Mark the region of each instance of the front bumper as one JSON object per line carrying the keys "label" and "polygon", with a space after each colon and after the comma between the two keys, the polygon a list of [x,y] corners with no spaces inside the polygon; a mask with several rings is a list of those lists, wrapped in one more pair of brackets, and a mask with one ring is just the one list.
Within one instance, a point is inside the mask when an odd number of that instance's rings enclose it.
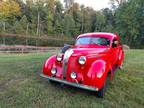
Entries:
{"label": "front bumper", "polygon": [[92,91],[98,91],[98,88],[96,88],[89,86],[81,84],[69,82],[68,81],[59,79],[54,77],[50,77],[43,74],[40,74],[41,77],[47,80],[50,80],[62,83],[68,85],[79,88]]}

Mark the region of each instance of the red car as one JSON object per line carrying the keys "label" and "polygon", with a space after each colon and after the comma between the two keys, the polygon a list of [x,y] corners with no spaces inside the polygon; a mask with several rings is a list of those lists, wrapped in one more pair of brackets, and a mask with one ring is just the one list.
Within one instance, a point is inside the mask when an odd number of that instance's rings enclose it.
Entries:
{"label": "red car", "polygon": [[54,55],[47,59],[43,67],[43,72],[40,76],[51,81],[59,82],[68,85],[97,92],[97,96],[99,97],[103,97],[106,88],[107,82],[113,78],[114,73],[116,69],[121,67],[124,57],[124,53],[122,49],[122,47],[120,43],[119,37],[117,34],[109,33],[105,33],[99,32],[101,33],[89,33],[83,34],[77,37],[75,44],[76,45],[70,46],[66,45],[68,46],[63,47],[61,53],[57,55]]}

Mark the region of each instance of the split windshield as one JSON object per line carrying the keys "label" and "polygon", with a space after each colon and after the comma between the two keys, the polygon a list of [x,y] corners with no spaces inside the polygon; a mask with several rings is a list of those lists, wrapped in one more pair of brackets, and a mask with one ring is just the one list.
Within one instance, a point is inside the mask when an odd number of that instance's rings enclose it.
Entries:
{"label": "split windshield", "polygon": [[90,44],[95,45],[108,46],[110,45],[110,39],[102,37],[82,37],[76,40],[76,44],[74,45],[86,45]]}

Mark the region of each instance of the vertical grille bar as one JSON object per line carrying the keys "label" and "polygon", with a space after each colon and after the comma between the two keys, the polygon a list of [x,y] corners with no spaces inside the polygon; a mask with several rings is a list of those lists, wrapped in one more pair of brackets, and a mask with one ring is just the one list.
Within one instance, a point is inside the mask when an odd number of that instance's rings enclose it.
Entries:
{"label": "vertical grille bar", "polygon": [[73,51],[74,50],[70,49],[66,51],[64,55],[63,66],[63,74],[62,72],[63,75],[64,80],[66,77],[66,73],[67,69],[68,61],[73,52]]}
{"label": "vertical grille bar", "polygon": [[64,59],[63,64],[63,74],[62,72],[63,76],[64,80],[66,77],[67,65],[67,64]]}

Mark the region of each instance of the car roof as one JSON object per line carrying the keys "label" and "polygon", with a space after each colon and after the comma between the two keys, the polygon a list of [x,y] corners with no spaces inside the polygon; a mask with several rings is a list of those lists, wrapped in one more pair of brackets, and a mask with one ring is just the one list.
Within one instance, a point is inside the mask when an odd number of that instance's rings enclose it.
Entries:
{"label": "car roof", "polygon": [[77,38],[84,37],[86,37],[89,36],[87,37],[92,36],[98,36],[112,39],[118,36],[114,33],[100,32],[94,32],[92,33],[85,33],[78,36]]}

